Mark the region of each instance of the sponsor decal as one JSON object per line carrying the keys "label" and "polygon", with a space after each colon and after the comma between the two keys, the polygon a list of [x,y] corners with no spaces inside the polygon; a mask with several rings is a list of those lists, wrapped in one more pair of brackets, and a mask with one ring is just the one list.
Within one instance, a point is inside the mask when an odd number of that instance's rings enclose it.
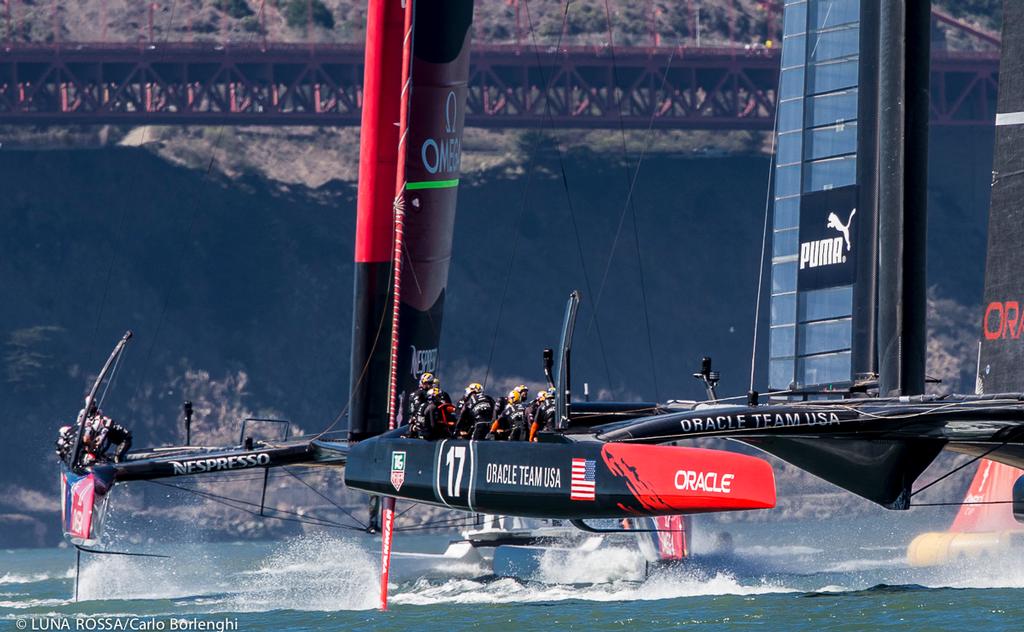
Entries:
{"label": "sponsor decal", "polygon": [[845,225],[835,212],[830,212],[825,227],[838,231],[841,236],[800,243],[800,269],[845,263],[847,259],[846,253],[852,251],[852,245],[850,239],[850,228],[857,209],[853,208]]}
{"label": "sponsor decal", "polygon": [[596,501],[596,463],[594,459],[572,458],[571,465],[572,469],[570,487],[570,499],[580,501]]}
{"label": "sponsor decal", "polygon": [[674,480],[675,489],[682,491],[698,491],[709,493],[731,494],[731,485],[736,476],[731,473],[720,474],[716,472],[712,472],[684,470],[676,470]]}
{"label": "sponsor decal", "polygon": [[990,341],[1011,339],[1015,340],[1019,339],[1024,328],[1024,320],[1021,316],[1020,305],[1018,301],[995,301],[989,303],[984,314],[983,327],[985,339]]}
{"label": "sponsor decal", "polygon": [[841,423],[843,417],[855,418],[857,413],[817,412],[779,412],[775,413],[750,413],[684,418],[679,420],[682,432],[704,432],[798,426],[827,426]]}
{"label": "sponsor decal", "polygon": [[682,516],[660,516],[653,518],[657,529],[657,538],[660,560],[678,560],[686,557],[686,549],[683,530],[684,522]]}
{"label": "sponsor decal", "polygon": [[485,482],[492,484],[511,485],[531,487],[553,488],[558,489],[562,487],[560,475],[560,468],[530,465],[487,463],[485,470]]}
{"label": "sponsor decal", "polygon": [[71,489],[71,516],[69,533],[74,537],[88,539],[90,535],[94,496],[94,481],[91,475],[74,482]]}
{"label": "sponsor decal", "polygon": [[418,376],[424,372],[436,373],[438,356],[438,350],[436,347],[431,349],[419,350],[414,345],[410,345],[412,354],[410,365],[410,372],[413,378],[418,378]]}
{"label": "sponsor decal", "polygon": [[391,475],[390,479],[393,486],[396,491],[400,491],[405,479],[406,462],[407,458],[405,451],[393,451],[391,457]]}
{"label": "sponsor decal", "polygon": [[[705,511],[766,508],[775,505],[774,477],[769,463],[757,458],[733,453],[696,448],[607,443],[601,448],[603,460],[616,485],[624,482],[633,498],[624,500],[619,504],[642,515],[677,514]],[[676,551],[685,548],[685,542],[677,541]]]}
{"label": "sponsor decal", "polygon": [[457,122],[458,110],[457,99],[454,89],[446,95],[444,107],[444,129],[445,137],[439,139],[431,138],[425,139],[421,146],[420,156],[424,169],[430,174],[456,174],[460,171],[461,161],[461,140],[457,133]]}
{"label": "sponsor decal", "polygon": [[382,600],[386,600],[386,591],[391,559],[391,552],[393,540],[394,506],[394,500],[385,498],[382,504],[383,508],[382,525],[382,545],[381,566],[382,590]]}
{"label": "sponsor decal", "polygon": [[856,280],[856,259],[858,212],[857,207],[857,186],[849,186],[836,189],[803,194],[800,203],[799,246],[797,253],[798,289],[803,291],[850,284]]}
{"label": "sponsor decal", "polygon": [[266,466],[270,464],[271,459],[269,453],[255,453],[251,454],[235,455],[223,457],[214,457],[181,461],[170,461],[174,475],[188,475],[192,474]]}

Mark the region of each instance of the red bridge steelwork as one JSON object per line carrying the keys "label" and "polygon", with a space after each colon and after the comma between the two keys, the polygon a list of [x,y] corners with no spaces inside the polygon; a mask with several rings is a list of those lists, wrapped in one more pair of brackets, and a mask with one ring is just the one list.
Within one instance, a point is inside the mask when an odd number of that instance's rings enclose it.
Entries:
{"label": "red bridge steelwork", "polygon": [[[64,43],[58,46],[15,45],[0,51],[0,124],[62,124],[319,125],[358,126],[362,101],[362,47],[350,45],[287,45],[219,46],[212,44],[109,45]],[[773,125],[779,57],[778,49],[706,48],[616,48],[614,62],[608,49],[583,47],[535,52],[510,46],[479,46],[474,50],[467,107],[467,125],[494,128],[532,128],[545,116],[554,128],[607,128],[622,125],[629,128],[769,130]],[[937,51],[932,61],[932,122],[945,125],[991,125],[994,119],[998,66],[997,53],[954,53]]]}

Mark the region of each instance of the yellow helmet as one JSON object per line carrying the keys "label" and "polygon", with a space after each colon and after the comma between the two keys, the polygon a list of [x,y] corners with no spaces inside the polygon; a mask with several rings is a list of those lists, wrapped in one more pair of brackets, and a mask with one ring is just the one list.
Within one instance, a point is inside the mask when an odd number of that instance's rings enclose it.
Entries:
{"label": "yellow helmet", "polygon": [[431,372],[425,372],[420,375],[419,384],[420,388],[425,389],[438,385],[438,381],[436,377]]}
{"label": "yellow helmet", "polygon": [[483,392],[483,388],[482,384],[478,383],[472,383],[467,386],[465,390],[465,394],[467,397],[473,394],[479,394]]}
{"label": "yellow helmet", "polygon": [[511,403],[516,404],[524,402],[528,396],[528,388],[524,385],[518,385],[509,392],[508,398]]}

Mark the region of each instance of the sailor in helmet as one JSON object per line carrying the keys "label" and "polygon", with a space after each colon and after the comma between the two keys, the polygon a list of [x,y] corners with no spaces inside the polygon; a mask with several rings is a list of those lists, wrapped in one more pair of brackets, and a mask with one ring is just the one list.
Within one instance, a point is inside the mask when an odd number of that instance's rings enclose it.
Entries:
{"label": "sailor in helmet", "polygon": [[530,407],[529,416],[532,421],[530,428],[529,441],[536,441],[536,434],[540,431],[551,432],[555,430],[556,409],[555,402],[556,389],[552,386],[546,390],[539,393]]}
{"label": "sailor in helmet", "polygon": [[500,413],[491,426],[491,434],[494,439],[523,440],[528,439],[528,421],[527,400],[529,392],[525,385],[518,385],[510,391]]}
{"label": "sailor in helmet", "polygon": [[59,427],[58,438],[55,443],[57,456],[62,461],[66,461],[73,448],[75,437],[73,426],[69,425]]}
{"label": "sailor in helmet", "polygon": [[428,391],[433,388],[437,380],[431,372],[424,372],[419,376],[417,387],[408,397],[406,404],[406,412],[404,418],[410,426],[410,430],[407,436],[412,437],[418,436],[421,430],[425,425],[425,417],[426,409],[429,404]]}
{"label": "sailor in helmet", "polygon": [[132,434],[127,428],[116,423],[96,406],[95,402],[91,402],[87,399],[88,410],[85,415],[83,421],[82,441],[83,453],[81,465],[87,466],[108,460],[107,453],[112,445],[118,445],[112,459],[116,463],[120,463],[132,446]]}
{"label": "sailor in helmet", "polygon": [[450,438],[453,434],[455,423],[454,406],[451,402],[450,396],[437,385],[428,392],[430,402],[427,411],[427,417],[431,426],[432,439]]}
{"label": "sailor in helmet", "polygon": [[471,383],[466,387],[464,397],[460,399],[455,408],[456,413],[455,434],[457,438],[474,439],[480,439],[485,436],[490,425],[494,422],[497,409],[495,401],[492,397],[484,393],[482,383]]}
{"label": "sailor in helmet", "polygon": [[409,438],[418,438],[430,441],[450,436],[450,427],[454,424],[453,407],[443,391],[439,387],[435,386],[425,391],[419,398],[415,392],[411,402],[409,430],[406,435]]}

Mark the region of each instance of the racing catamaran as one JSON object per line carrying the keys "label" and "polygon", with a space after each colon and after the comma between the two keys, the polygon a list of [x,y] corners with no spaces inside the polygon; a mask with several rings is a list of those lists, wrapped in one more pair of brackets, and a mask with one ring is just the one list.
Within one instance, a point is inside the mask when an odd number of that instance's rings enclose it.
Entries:
{"label": "racing catamaran", "polygon": [[[697,438],[724,437],[748,443],[889,509],[910,509],[916,479],[943,449],[1024,467],[1024,393],[1020,393],[1022,282],[1012,269],[1013,251],[1024,235],[1020,214],[1024,105],[1021,76],[1024,6],[1007,2],[990,233],[982,359],[983,395],[924,395],[924,257],[929,15],[927,1],[787,2],[777,131],[771,273],[770,391],[762,398],[752,387],[746,402],[572,403],[569,355],[579,295],[570,296],[557,359],[557,431],[540,434],[538,443],[409,439],[395,426],[400,386],[436,360],[436,345],[412,340],[424,330],[436,335],[447,270],[445,253],[405,243],[406,211],[429,208],[434,195],[454,202],[465,91],[455,78],[441,90],[417,89],[421,69],[458,67],[468,45],[472,3],[422,3],[419,14],[407,3],[400,29],[393,1],[370,11],[403,43],[396,164],[397,192],[387,212],[373,204],[372,234],[357,290],[357,332],[365,342],[353,356],[354,396],[384,364],[390,377],[380,399],[381,380],[368,382],[362,423],[353,410],[352,442],[320,437],[297,446],[268,446],[278,450],[305,450],[302,463],[346,464],[346,485],[385,498],[382,537],[382,607],[386,605],[395,498],[474,512],[567,519],[582,529],[602,532],[584,520],[774,507],[775,491],[771,467],[761,459],[728,452],[659,445]],[[244,446],[207,452],[198,457],[269,468],[292,452],[259,453]],[[122,476],[174,476],[166,457],[148,456],[122,465]],[[446,135],[416,135],[417,112],[443,123]],[[377,345],[391,303],[391,347],[385,364]],[[407,272],[419,278],[409,304],[402,291]],[[368,74],[375,58],[393,48],[368,44]],[[419,215],[424,225],[441,226],[448,216]],[[425,31],[447,33],[441,41],[418,35]],[[466,20],[437,17],[452,8]],[[450,231],[430,243],[450,246]],[[427,4],[434,31],[424,25]],[[378,435],[383,418],[392,429]]]}
{"label": "racing catamaran", "polygon": [[[352,445],[371,455],[382,443],[371,438],[395,427],[400,393],[410,391],[419,372],[435,370],[459,176],[473,2],[379,0],[369,3],[357,231],[350,426],[347,439],[332,437],[333,426],[316,436],[274,442],[253,440],[243,432],[238,445],[223,447],[176,446],[131,452],[121,463],[102,460],[86,466],[80,458],[85,415],[80,415],[73,453],[61,466],[65,535],[80,549],[98,542],[109,492],[117,483],[183,476],[204,476],[232,470],[262,469],[286,466],[346,465]],[[769,464],[757,458],[724,452],[655,446],[621,446],[604,449],[596,442],[562,440],[564,432],[552,433],[540,443],[448,442],[432,443],[395,437],[393,429],[381,440],[406,446],[402,454],[386,454],[376,461],[361,460],[352,476],[353,485],[384,497],[382,603],[385,607],[395,497],[484,513],[566,518],[593,532],[581,519],[663,516],[653,527],[632,532],[658,532],[660,557],[679,558],[685,550],[680,518],[674,514],[774,507],[774,480]],[[573,296],[563,330],[561,426],[569,426],[568,347],[579,296]],[[101,371],[89,395],[91,400],[117,364],[131,335],[125,334]],[[597,407],[586,424],[623,415],[624,409]],[[660,481],[660,470],[675,472]],[[390,346],[381,340],[390,329]]]}
{"label": "racing catamaran", "polygon": [[[745,442],[889,509],[910,509],[914,495],[934,483],[914,489],[914,483],[941,451],[948,450],[1017,467],[1024,467],[1024,395],[1021,391],[1020,297],[1024,283],[1011,266],[1024,234],[1021,218],[1024,106],[1024,4],[1008,2],[1005,10],[997,144],[991,209],[979,395],[925,395],[925,254],[930,3],[922,1],[810,2],[791,0],[786,5],[775,175],[771,286],[770,391],[764,399],[752,389],[740,403],[725,401],[603,405],[604,415],[570,415],[568,360],[575,309],[571,299],[562,339],[558,389],[559,432],[541,436],[540,446],[502,446],[451,440],[426,445],[405,439],[401,429],[356,445],[350,450],[345,482],[353,488],[450,507],[525,515],[596,517],[619,510],[697,512],[702,500],[682,491],[710,496],[716,511],[729,499],[754,504],[758,492],[738,486],[766,474],[739,460],[710,459],[653,445],[717,436]],[[605,499],[585,508],[550,490],[564,485],[558,460],[569,455],[588,479],[594,462],[596,485]],[[1024,516],[1024,484],[1014,484],[1014,514]],[[527,505],[519,491],[536,490]]]}

